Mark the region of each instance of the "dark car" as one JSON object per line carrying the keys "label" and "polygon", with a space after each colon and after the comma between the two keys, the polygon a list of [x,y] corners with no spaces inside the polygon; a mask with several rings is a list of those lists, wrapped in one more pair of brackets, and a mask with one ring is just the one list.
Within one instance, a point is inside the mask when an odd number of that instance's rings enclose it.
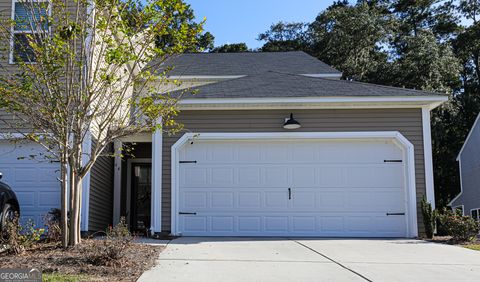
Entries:
{"label": "dark car", "polygon": [[20,212],[19,205],[17,198],[15,194],[11,188],[5,183],[1,181],[2,175],[0,172],[0,230],[4,230],[6,223],[14,218],[15,214]]}

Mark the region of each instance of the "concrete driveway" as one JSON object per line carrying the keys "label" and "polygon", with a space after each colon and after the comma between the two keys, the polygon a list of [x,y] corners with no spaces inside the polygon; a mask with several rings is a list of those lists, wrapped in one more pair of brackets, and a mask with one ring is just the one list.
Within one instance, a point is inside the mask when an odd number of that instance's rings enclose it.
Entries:
{"label": "concrete driveway", "polygon": [[205,238],[184,237],[171,241],[161,254],[157,266],[142,275],[138,281],[206,281],[210,282],[245,281],[412,281],[480,281],[480,252],[458,247],[425,242],[418,240],[354,239],[273,239],[251,238]]}

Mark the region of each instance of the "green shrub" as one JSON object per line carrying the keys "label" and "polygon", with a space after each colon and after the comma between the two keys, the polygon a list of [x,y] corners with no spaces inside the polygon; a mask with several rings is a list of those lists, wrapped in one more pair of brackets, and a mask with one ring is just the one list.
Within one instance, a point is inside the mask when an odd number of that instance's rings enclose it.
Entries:
{"label": "green shrub", "polygon": [[20,222],[18,214],[16,214],[12,220],[6,223],[5,233],[2,239],[2,243],[8,246],[8,252],[14,254],[18,254],[22,253],[27,249],[31,248],[36,242],[40,241],[46,229],[40,228],[36,228],[34,223],[30,218],[27,223],[22,225]]}
{"label": "green shrub", "polygon": [[451,211],[444,211],[444,213],[439,217],[440,221],[448,235],[453,237],[451,238],[457,242],[467,242],[475,239],[478,234],[480,230],[480,226],[478,222],[472,218],[468,216],[464,216]]}
{"label": "green shrub", "polygon": [[425,197],[424,197],[421,202],[421,206],[423,218],[423,221],[425,226],[425,230],[426,236],[428,239],[432,239],[434,234],[435,227],[437,215],[436,211],[432,209],[432,207],[430,203],[426,201]]}

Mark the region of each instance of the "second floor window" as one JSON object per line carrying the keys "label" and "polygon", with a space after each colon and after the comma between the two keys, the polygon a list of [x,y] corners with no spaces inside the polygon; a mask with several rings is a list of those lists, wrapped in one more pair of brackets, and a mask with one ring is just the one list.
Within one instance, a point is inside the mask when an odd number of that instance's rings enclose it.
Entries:
{"label": "second floor window", "polygon": [[32,40],[36,40],[37,36],[42,33],[47,32],[48,28],[48,21],[47,17],[48,9],[48,2],[36,0],[13,0],[13,13],[12,18],[14,21],[13,31],[11,47],[12,47],[10,63],[20,62],[31,63],[36,62],[34,51],[31,45]]}

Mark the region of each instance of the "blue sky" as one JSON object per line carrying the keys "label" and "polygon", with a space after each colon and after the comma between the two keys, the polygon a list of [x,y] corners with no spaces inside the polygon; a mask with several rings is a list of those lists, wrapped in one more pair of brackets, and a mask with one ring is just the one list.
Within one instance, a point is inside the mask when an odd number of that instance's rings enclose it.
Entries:
{"label": "blue sky", "polygon": [[[206,17],[206,21],[205,30],[211,32],[215,37],[215,46],[231,43],[245,42],[251,48],[255,48],[263,46],[262,42],[256,40],[258,34],[268,30],[271,24],[281,21],[290,22],[312,22],[318,14],[335,1],[331,0],[229,0],[185,0],[191,5],[194,10],[196,17],[200,20]],[[469,24],[464,19],[463,24]]]}
{"label": "blue sky", "polygon": [[231,43],[245,42],[251,48],[261,47],[263,44],[256,40],[258,34],[263,32],[269,29],[270,25],[279,21],[294,22],[310,22],[314,20],[318,13],[330,5],[334,1],[326,0],[244,0],[240,1],[236,0],[186,0],[187,3],[191,4],[197,18],[201,20],[204,16],[207,19],[205,27],[205,31],[210,31],[215,37],[215,46]]}

